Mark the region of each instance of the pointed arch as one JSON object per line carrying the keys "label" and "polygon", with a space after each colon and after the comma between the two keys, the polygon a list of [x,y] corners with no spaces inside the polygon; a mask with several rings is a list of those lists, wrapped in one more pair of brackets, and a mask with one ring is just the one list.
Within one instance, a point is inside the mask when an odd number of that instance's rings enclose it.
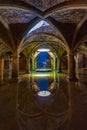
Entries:
{"label": "pointed arch", "polygon": [[87,19],[87,14],[78,24],[73,36],[72,46],[73,44],[72,48],[74,48],[76,38],[78,34],[80,29],[81,29],[82,25],[84,24]]}
{"label": "pointed arch", "polygon": [[[20,47],[21,48],[23,46],[26,39],[26,37],[30,36],[28,35],[27,35],[30,30],[33,30],[31,29],[35,26],[37,26],[37,24],[41,21],[45,21],[43,22],[47,23],[47,27],[48,25],[53,27],[54,28],[55,26],[55,32],[56,30],[57,34],[60,34],[58,35],[62,38],[61,39],[65,45],[63,46],[66,46],[67,49],[69,49],[68,43],[66,41],[64,37],[60,31],[55,25],[53,22],[48,19],[44,20],[43,20],[39,18],[38,18],[34,20],[31,26],[30,24],[28,28],[25,32],[24,37],[24,38],[20,44],[21,44]],[[43,33],[43,32],[42,31],[42,33]],[[37,32],[37,34],[38,34],[38,33]],[[41,33],[40,32],[40,34],[41,34]],[[58,37],[57,36],[57,38],[58,38]]]}
{"label": "pointed arch", "polygon": [[[41,42],[49,42],[53,43],[53,42],[58,44],[58,43],[62,46],[67,49],[63,41],[56,36],[48,33],[38,33],[34,34],[25,39],[24,44],[23,43],[22,48],[28,44],[30,44],[32,42],[38,42],[36,43]],[[46,39],[46,37],[47,37],[47,38]]]}

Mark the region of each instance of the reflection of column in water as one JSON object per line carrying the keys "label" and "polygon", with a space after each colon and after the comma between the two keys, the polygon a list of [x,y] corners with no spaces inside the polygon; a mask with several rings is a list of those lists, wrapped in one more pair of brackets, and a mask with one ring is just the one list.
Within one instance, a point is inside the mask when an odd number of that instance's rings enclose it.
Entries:
{"label": "reflection of column in water", "polygon": [[30,89],[30,73],[28,79],[28,85]]}
{"label": "reflection of column in water", "polygon": [[54,81],[56,81],[56,73],[54,72],[53,71]]}
{"label": "reflection of column in water", "polygon": [[57,73],[57,86],[58,88],[60,83],[59,78],[59,73]]}
{"label": "reflection of column in water", "polygon": [[70,87],[72,83],[68,82],[68,90],[69,102],[69,118],[68,127],[70,130],[70,126],[72,115],[72,108],[71,95],[71,88]]}
{"label": "reflection of column in water", "polygon": [[[38,130],[39,129],[38,126],[39,122],[36,127],[36,123],[37,123],[35,120],[42,115],[42,111],[40,109],[34,101],[35,100],[31,100],[33,99],[32,94],[31,96],[30,94],[27,90],[29,89],[26,90],[25,88],[26,91],[25,92],[27,96],[23,96],[22,94],[20,98],[20,93],[18,89],[17,92],[18,92],[17,95],[17,104],[16,119],[20,130]],[[20,89],[21,85],[20,83],[19,87]],[[27,94],[29,94],[30,96],[28,98],[28,95]],[[22,106],[21,104],[22,102]],[[22,100],[21,98],[22,97]],[[26,102],[23,102],[24,101]]]}
{"label": "reflection of column in water", "polygon": [[9,78],[10,80],[12,76],[12,60],[10,56],[8,56],[9,66],[9,76],[8,74]]}
{"label": "reflection of column in water", "polygon": [[18,97],[19,85],[21,81],[22,80],[18,80],[17,87],[17,93],[16,104],[16,110],[19,106],[18,98],[20,97]]}
{"label": "reflection of column in water", "polygon": [[31,75],[29,77],[30,89],[31,87],[33,91],[33,89],[34,77],[34,73],[31,73]]}

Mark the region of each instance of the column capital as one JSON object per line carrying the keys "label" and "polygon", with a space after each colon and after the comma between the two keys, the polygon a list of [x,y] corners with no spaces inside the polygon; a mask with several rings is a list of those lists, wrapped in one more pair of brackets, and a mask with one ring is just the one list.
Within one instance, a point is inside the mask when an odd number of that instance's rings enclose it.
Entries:
{"label": "column capital", "polygon": [[74,55],[74,51],[70,50],[68,51],[68,55]]}
{"label": "column capital", "polygon": [[12,57],[14,57],[14,59],[17,58],[21,57],[20,56],[18,52],[14,52],[13,54],[12,52]]}

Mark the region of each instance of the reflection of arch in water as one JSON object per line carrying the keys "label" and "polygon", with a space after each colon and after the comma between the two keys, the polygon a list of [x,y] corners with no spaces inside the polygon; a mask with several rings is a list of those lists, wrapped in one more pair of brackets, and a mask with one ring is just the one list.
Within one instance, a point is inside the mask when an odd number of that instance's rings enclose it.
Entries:
{"label": "reflection of arch in water", "polygon": [[[28,96],[29,94],[29,98],[27,98],[28,101],[24,102],[24,108],[23,106],[20,110],[20,108],[21,107],[17,106],[17,115],[18,123],[21,128],[21,130],[30,130],[34,129],[33,130],[43,129],[47,130],[46,129],[52,130],[53,129],[57,129],[63,126],[64,125],[69,126],[67,125],[69,121],[67,120],[69,120],[70,112],[68,103],[67,102],[67,107],[63,107],[65,108],[61,109],[61,111],[57,110],[57,107],[56,109],[56,113],[55,110],[55,105],[56,105],[61,108],[62,103],[61,105],[60,100],[59,98],[59,100],[58,100],[58,96],[61,95],[60,97],[61,98],[63,94],[59,94],[58,88],[56,88],[56,93],[51,95],[51,99],[50,97],[48,101],[49,105],[48,106],[44,106],[42,107],[37,100],[37,95],[33,95],[32,89],[28,87],[27,86],[26,92],[27,90],[27,94],[24,94]],[[55,84],[55,82],[54,81],[51,85],[52,88]],[[34,86],[36,87],[36,91],[38,90],[37,87],[38,86]],[[29,100],[29,103],[31,104],[27,105],[27,104]],[[25,109],[29,110],[30,111],[25,111]],[[57,101],[59,102],[57,104],[56,101]],[[49,109],[52,108],[53,105],[53,109]],[[63,99],[61,99],[62,100],[65,98],[63,97]],[[25,96],[22,97],[25,98]],[[34,85],[36,85],[35,83]],[[36,110],[37,109],[39,110]]]}
{"label": "reflection of arch in water", "polygon": [[21,130],[32,130],[33,127],[33,130],[43,129],[45,126],[46,130],[48,128],[50,130],[57,128],[59,128],[63,126],[64,125],[69,126],[67,125],[69,118],[69,110],[68,106],[67,109],[60,113],[57,113],[51,112],[43,107],[44,108],[41,108],[39,113],[31,114],[33,113],[28,114],[24,113],[18,109],[17,113],[17,117],[18,121],[20,127],[22,127]]}
{"label": "reflection of arch in water", "polygon": [[57,85],[56,81],[54,81],[50,84],[49,89],[49,91],[54,91],[52,90],[56,89]]}
{"label": "reflection of arch in water", "polygon": [[59,80],[58,79],[59,75],[57,76],[56,77],[56,73],[52,73],[52,74],[49,75],[51,76],[44,77],[44,74],[43,77],[38,77],[38,75],[37,74],[33,75],[32,79],[31,80],[31,87],[34,92],[37,93],[40,91],[48,91],[52,93],[56,91],[57,88],[59,88]]}
{"label": "reflection of arch in water", "polygon": [[69,114],[69,111],[67,110],[59,114],[52,114],[48,112],[46,112],[42,114],[37,114],[34,116],[30,116],[29,114],[29,116],[19,111],[17,111],[17,116],[16,116],[18,123],[18,124],[21,129],[22,130],[32,130],[33,127],[33,130],[38,130],[38,128],[40,129],[44,129],[44,127],[47,129],[51,130],[56,128],[59,129],[57,128],[62,128],[64,126],[68,127],[68,123],[69,117],[68,118]]}
{"label": "reflection of arch in water", "polygon": [[[56,81],[53,81],[50,85],[48,89],[50,91],[54,89],[56,89],[57,84]],[[32,89],[36,91],[36,92],[40,90],[40,88],[39,88],[37,83],[35,82],[33,82],[32,85]]]}
{"label": "reflection of arch in water", "polygon": [[[25,116],[31,117],[35,117],[40,115],[42,113],[40,109],[37,105],[36,103],[35,105],[35,102],[33,97],[33,95],[34,97],[33,92],[30,86],[29,87],[27,83],[26,82],[26,80],[24,84],[23,80],[21,83],[20,81],[17,91],[17,112]],[[36,91],[38,88],[36,86],[36,84],[33,85],[36,87]],[[25,83],[25,87],[24,85]]]}
{"label": "reflection of arch in water", "polygon": [[33,81],[32,84],[32,90],[36,92],[40,90],[36,82]]}
{"label": "reflection of arch in water", "polygon": [[[27,114],[22,111],[21,112],[18,108],[16,114],[16,116],[17,122],[20,130],[33,130],[31,129],[36,130],[37,126],[34,125],[35,120],[36,118],[41,116],[41,112],[34,114]],[[33,122],[33,123],[32,124],[32,122]]]}

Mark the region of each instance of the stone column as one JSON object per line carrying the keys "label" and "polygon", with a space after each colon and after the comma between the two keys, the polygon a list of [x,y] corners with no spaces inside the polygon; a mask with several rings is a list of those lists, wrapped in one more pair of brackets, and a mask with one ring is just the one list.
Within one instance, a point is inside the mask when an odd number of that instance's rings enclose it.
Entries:
{"label": "stone column", "polygon": [[30,58],[28,58],[30,57],[26,58],[26,63],[27,61],[26,66],[26,73],[30,73]]}
{"label": "stone column", "polygon": [[12,56],[8,55],[8,68],[9,72],[8,77],[10,80],[12,76],[12,62],[11,57]]}
{"label": "stone column", "polygon": [[12,79],[17,79],[19,75],[19,54],[16,52],[12,54]]}
{"label": "stone column", "polygon": [[35,71],[35,58],[32,58],[32,71]]}
{"label": "stone column", "polygon": [[77,81],[75,70],[75,63],[74,54],[71,50],[68,54],[68,71],[69,77],[68,77],[70,81]]}
{"label": "stone column", "polygon": [[4,77],[4,56],[2,56],[1,61],[1,81],[3,81]]}
{"label": "stone column", "polygon": [[57,70],[58,68],[58,73],[62,72],[61,69],[61,58],[56,59],[58,60],[57,63],[57,68],[58,66]]}
{"label": "stone column", "polygon": [[54,60],[55,59],[51,58],[51,64],[52,68],[51,66],[53,72],[54,70]]}
{"label": "stone column", "polygon": [[12,70],[12,63],[11,56],[8,56],[9,68],[9,70]]}
{"label": "stone column", "polygon": [[56,59],[54,57],[53,62],[53,69],[55,72],[55,63]]}
{"label": "stone column", "polygon": [[75,58],[76,68],[76,73],[78,73],[78,54],[73,58]]}

